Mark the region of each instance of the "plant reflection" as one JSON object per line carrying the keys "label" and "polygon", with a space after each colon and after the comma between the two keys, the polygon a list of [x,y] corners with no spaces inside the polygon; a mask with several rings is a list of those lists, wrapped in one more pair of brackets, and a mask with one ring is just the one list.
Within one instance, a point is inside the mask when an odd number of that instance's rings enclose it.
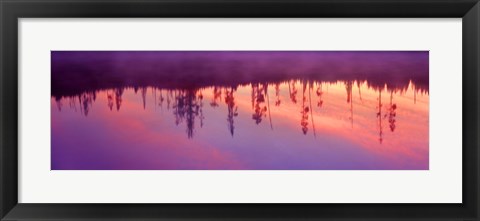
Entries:
{"label": "plant reflection", "polygon": [[[298,118],[300,122],[300,132],[306,136],[310,131],[316,138],[315,119],[314,111],[318,114],[325,106],[324,99],[329,96],[324,89],[333,84],[343,84],[346,91],[345,97],[347,105],[345,111],[348,111],[348,120],[350,127],[354,128],[354,104],[361,105],[366,105],[362,99],[361,84],[367,84],[369,89],[376,93],[376,103],[372,110],[372,121],[375,117],[378,130],[378,142],[382,144],[384,137],[384,121],[388,121],[388,128],[391,133],[395,132],[397,121],[397,111],[399,107],[395,101],[395,96],[403,96],[409,87],[413,90],[412,103],[417,104],[417,94],[428,94],[428,90],[419,88],[412,82],[402,87],[374,86],[365,81],[346,81],[326,82],[293,79],[288,81],[269,83],[252,83],[244,85],[230,86],[217,86],[200,88],[176,89],[147,86],[133,88],[136,94],[139,90],[143,109],[147,109],[148,90],[151,90],[155,101],[155,109],[158,105],[162,111],[165,101],[167,110],[172,112],[174,116],[174,124],[178,126],[182,125],[186,127],[187,138],[193,138],[198,124],[201,129],[205,121],[203,99],[206,92],[212,93],[207,108],[218,108],[224,106],[226,110],[226,122],[228,131],[231,136],[235,137],[235,123],[238,116],[245,113],[239,113],[238,99],[235,97],[239,87],[250,88],[251,118],[255,125],[263,124],[268,114],[269,127],[273,130],[272,116],[270,112],[272,107],[280,110],[286,105],[294,105],[299,112]],[[77,111],[79,109],[80,114],[88,116],[97,97],[101,93],[106,95],[107,106],[110,111],[121,111],[124,91],[131,89],[133,87],[124,87],[104,90],[90,91],[70,96],[53,96],[59,112],[64,108],[64,103],[68,104],[71,110]],[[382,91],[386,91],[390,94],[388,105],[382,104]],[[287,93],[290,100],[286,103],[281,101],[282,88]],[[353,99],[353,89],[356,83],[358,90],[358,100],[356,104]],[[269,92],[274,95],[274,105],[270,106]],[[297,102],[298,87],[301,87],[301,101]]]}

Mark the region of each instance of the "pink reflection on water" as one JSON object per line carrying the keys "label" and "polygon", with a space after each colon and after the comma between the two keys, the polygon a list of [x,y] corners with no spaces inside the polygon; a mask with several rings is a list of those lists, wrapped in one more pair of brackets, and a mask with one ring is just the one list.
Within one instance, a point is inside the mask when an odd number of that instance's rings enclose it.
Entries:
{"label": "pink reflection on water", "polygon": [[245,84],[235,87],[211,87],[192,89],[165,89],[154,87],[130,88],[115,88],[83,93],[79,95],[51,99],[52,115],[52,169],[137,169],[152,170],[175,169],[256,169],[263,170],[282,169],[286,170],[309,169],[319,170],[406,169],[428,169],[429,94],[412,83],[400,89],[370,86],[366,81],[345,81],[327,82],[296,80],[290,80],[272,84],[262,83]]}

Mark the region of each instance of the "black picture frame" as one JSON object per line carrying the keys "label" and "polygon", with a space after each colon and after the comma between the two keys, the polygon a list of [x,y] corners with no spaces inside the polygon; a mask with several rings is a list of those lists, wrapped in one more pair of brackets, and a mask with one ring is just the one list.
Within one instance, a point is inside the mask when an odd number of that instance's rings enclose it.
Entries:
{"label": "black picture frame", "polygon": [[[227,0],[223,1],[209,0],[98,0],[0,0],[1,56],[0,95],[0,220],[100,220],[104,219],[117,220],[180,220],[195,219],[238,220],[242,219],[257,220],[281,219],[286,220],[366,220],[370,219],[393,220],[479,220],[479,100],[480,6],[477,0],[289,0]],[[120,204],[30,204],[18,203],[18,65],[18,18],[44,18],[85,17],[91,18],[148,17],[213,17],[218,18],[237,17],[361,17],[382,18],[393,17],[420,18],[429,17],[433,18],[454,17],[462,18],[462,63],[463,153],[463,203],[459,204]]]}

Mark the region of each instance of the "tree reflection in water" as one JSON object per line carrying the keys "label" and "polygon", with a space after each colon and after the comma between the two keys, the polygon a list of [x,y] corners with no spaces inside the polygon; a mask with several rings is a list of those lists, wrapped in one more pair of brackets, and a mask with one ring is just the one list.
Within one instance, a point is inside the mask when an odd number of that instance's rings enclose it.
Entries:
{"label": "tree reflection in water", "polygon": [[[249,86],[251,93],[250,101],[252,110],[251,117],[255,125],[261,125],[268,114],[269,126],[273,131],[272,117],[270,111],[272,107],[280,110],[286,105],[293,105],[299,109],[300,132],[306,136],[311,128],[313,136],[316,136],[314,111],[319,112],[325,107],[324,99],[329,96],[322,90],[332,84],[344,84],[346,91],[345,97],[348,105],[344,107],[349,112],[347,119],[353,129],[355,114],[354,110],[353,87],[357,83],[359,99],[355,105],[365,105],[360,88],[362,84],[368,84],[368,82],[353,81],[337,82],[323,82],[304,80],[288,80],[283,82],[267,83],[252,83],[248,85],[241,85],[242,89]],[[217,108],[222,106],[221,99],[223,99],[226,110],[226,123],[229,134],[233,137],[235,133],[235,118],[244,113],[240,113],[236,94],[239,86],[218,86],[201,88],[171,89],[143,86],[145,87],[133,87],[134,91],[140,91],[142,109],[147,108],[147,91],[150,87],[155,100],[155,109],[158,105],[162,110],[165,102],[168,110],[172,109],[174,117],[174,124],[178,126],[185,125],[187,138],[194,138],[197,123],[202,128],[205,121],[203,100],[205,92],[211,91],[211,99],[207,108]],[[384,121],[388,122],[389,132],[395,132],[397,121],[397,111],[400,107],[395,102],[395,96],[403,96],[410,85],[413,94],[412,103],[417,104],[417,94],[428,94],[428,90],[417,87],[411,81],[408,85],[393,88],[386,85],[382,87],[369,85],[369,89],[377,93],[376,103],[372,111],[372,120],[376,118],[378,133],[378,142],[382,144],[384,133]],[[125,87],[111,89],[85,92],[77,95],[53,97],[59,111],[64,111],[64,102],[72,109],[87,117],[91,111],[91,108],[97,97],[101,93],[106,95],[107,106],[110,111],[121,111],[124,91],[131,89],[131,87]],[[281,101],[282,85],[286,85],[282,89],[288,89],[289,102],[285,104]],[[389,102],[385,107],[382,101],[382,93],[385,89],[389,94]],[[269,93],[274,93],[274,105],[270,107]],[[301,102],[297,103],[298,84],[301,88]],[[269,92],[269,87],[274,89]]]}
{"label": "tree reflection in water", "polygon": [[234,117],[238,116],[238,107],[235,103],[234,92],[236,89],[232,87],[232,88],[229,89],[231,90],[225,89],[225,104],[226,104],[228,108],[228,112],[227,117],[228,127],[229,131],[233,138],[234,132],[234,127],[235,129],[234,122]]}

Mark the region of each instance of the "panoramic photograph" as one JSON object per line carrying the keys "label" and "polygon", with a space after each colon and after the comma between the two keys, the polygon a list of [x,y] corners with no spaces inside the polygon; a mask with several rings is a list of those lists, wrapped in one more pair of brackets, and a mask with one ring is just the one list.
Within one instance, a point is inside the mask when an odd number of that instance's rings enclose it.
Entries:
{"label": "panoramic photograph", "polygon": [[429,51],[51,51],[51,170],[429,170]]}

